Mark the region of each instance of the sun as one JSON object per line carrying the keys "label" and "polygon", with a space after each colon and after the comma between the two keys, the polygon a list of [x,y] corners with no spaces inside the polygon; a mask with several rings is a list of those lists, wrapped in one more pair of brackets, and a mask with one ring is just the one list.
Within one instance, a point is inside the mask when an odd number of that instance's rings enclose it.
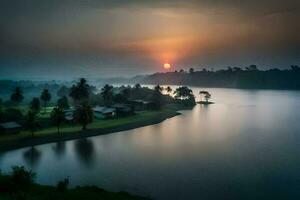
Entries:
{"label": "sun", "polygon": [[172,66],[168,63],[166,63],[163,65],[164,69],[170,69],[171,67]]}

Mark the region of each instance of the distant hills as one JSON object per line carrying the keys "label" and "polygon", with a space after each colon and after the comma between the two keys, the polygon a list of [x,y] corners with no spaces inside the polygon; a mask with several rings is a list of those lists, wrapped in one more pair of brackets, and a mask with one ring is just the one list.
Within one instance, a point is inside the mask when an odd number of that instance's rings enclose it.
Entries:
{"label": "distant hills", "polygon": [[204,69],[201,71],[196,71],[192,68],[188,71],[181,70],[172,72],[162,73],[156,73],[151,75],[141,76],[137,76],[130,80],[132,83],[149,84],[183,85],[209,87],[234,88],[262,89],[287,89],[300,90],[300,67],[294,65],[289,69],[281,70],[279,69],[259,70],[256,65],[252,65],[244,69],[237,67],[229,67],[225,69],[215,71],[211,71]]}

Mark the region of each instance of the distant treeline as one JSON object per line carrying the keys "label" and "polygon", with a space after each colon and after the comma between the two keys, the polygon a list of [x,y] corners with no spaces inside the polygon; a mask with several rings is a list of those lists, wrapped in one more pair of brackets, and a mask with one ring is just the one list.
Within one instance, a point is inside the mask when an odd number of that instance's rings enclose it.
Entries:
{"label": "distant treeline", "polygon": [[267,70],[259,70],[256,65],[252,65],[244,69],[237,67],[228,67],[227,69],[223,69],[215,71],[211,71],[204,69],[201,71],[195,71],[192,67],[187,71],[182,70],[178,71],[163,73],[157,73],[150,75],[136,78],[135,80],[142,84],[151,84],[184,85],[207,87],[241,88],[256,89],[291,89],[300,90],[300,66],[292,65],[290,69],[281,70],[276,68]]}

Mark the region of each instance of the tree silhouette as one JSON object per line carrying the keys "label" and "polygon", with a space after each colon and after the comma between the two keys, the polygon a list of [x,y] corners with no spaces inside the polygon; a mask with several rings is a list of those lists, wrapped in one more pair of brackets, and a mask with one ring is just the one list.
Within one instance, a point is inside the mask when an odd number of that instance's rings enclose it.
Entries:
{"label": "tree silhouette", "polygon": [[26,116],[25,123],[26,127],[31,131],[31,135],[32,137],[34,136],[34,132],[35,130],[39,125],[36,115],[36,113],[31,110],[29,110]]}
{"label": "tree silhouette", "polygon": [[194,106],[195,104],[195,98],[193,94],[192,90],[185,86],[183,86],[176,88],[176,90],[174,92],[176,101],[183,102],[184,105],[189,106]]}
{"label": "tree silhouette", "polygon": [[60,107],[56,107],[52,110],[51,114],[51,118],[52,122],[56,125],[57,129],[57,132],[59,135],[60,131],[60,126],[64,120],[65,118],[64,114],[63,109],[59,108]]}
{"label": "tree silhouette", "polygon": [[31,102],[30,103],[30,109],[35,112],[38,113],[40,111],[41,105],[40,107],[40,102],[39,98],[35,98],[37,97],[33,98]]}
{"label": "tree silhouette", "polygon": [[100,93],[104,100],[104,104],[107,106],[110,106],[113,102],[113,91],[112,93],[113,86],[107,84],[101,89],[101,93]]}
{"label": "tree silhouette", "polygon": [[44,103],[44,114],[46,112],[46,108],[47,104],[51,99],[51,95],[48,90],[49,89],[44,89],[40,97],[40,98]]}
{"label": "tree silhouette", "polygon": [[77,106],[77,107],[74,113],[74,118],[76,122],[82,125],[82,130],[86,130],[86,126],[93,121],[93,111],[90,105],[89,105],[85,103],[85,104]]}
{"label": "tree silhouette", "polygon": [[204,96],[204,98],[207,103],[208,101],[211,97],[211,94],[207,91],[200,91],[199,94],[201,95],[201,99],[203,94]]}
{"label": "tree silhouette", "polygon": [[23,93],[20,87],[16,87],[12,94],[11,95],[10,100],[11,98],[11,101],[17,104],[17,105],[21,103],[22,102],[24,98]]}
{"label": "tree silhouette", "polygon": [[190,68],[189,71],[190,74],[193,74],[194,72],[194,68]]}
{"label": "tree silhouette", "polygon": [[61,98],[57,100],[57,106],[61,109],[63,110],[66,109],[70,108],[68,100],[69,99],[65,96],[61,97]]}
{"label": "tree silhouette", "polygon": [[63,85],[64,86],[61,86],[57,92],[57,96],[63,98],[61,97],[68,96],[70,92],[70,89],[67,87]]}
{"label": "tree silhouette", "polygon": [[156,85],[154,88],[153,95],[152,93],[151,102],[152,100],[154,104],[156,109],[161,109],[161,108],[163,104],[163,97],[162,93],[161,93],[163,89],[160,85]]}
{"label": "tree silhouette", "polygon": [[88,101],[90,92],[90,87],[87,83],[86,79],[82,78],[80,80],[77,84],[72,86],[69,96],[72,98],[76,105],[77,105],[85,101]]}
{"label": "tree silhouette", "polygon": [[170,93],[172,92],[172,88],[169,86],[168,85],[166,89],[167,93],[171,94]]}

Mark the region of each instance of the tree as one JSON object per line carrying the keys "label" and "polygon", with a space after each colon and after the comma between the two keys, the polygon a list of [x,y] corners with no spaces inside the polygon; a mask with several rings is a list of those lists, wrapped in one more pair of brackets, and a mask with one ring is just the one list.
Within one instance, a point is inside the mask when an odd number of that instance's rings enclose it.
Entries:
{"label": "tree", "polygon": [[17,104],[17,105],[22,102],[24,98],[23,93],[20,87],[16,87],[12,94],[11,93],[11,98],[10,96],[11,101]]}
{"label": "tree", "polygon": [[59,135],[60,131],[60,126],[64,120],[65,118],[65,116],[62,108],[56,107],[52,110],[51,115],[52,116],[50,116],[53,123],[56,125],[57,129],[57,132]]}
{"label": "tree", "polygon": [[199,94],[201,95],[201,99],[203,94],[204,96],[204,98],[207,103],[208,101],[211,97],[211,94],[207,91],[200,91]]}
{"label": "tree", "polygon": [[70,92],[70,89],[67,87],[63,85],[64,86],[61,86],[57,92],[57,96],[63,98],[61,97],[68,96]]}
{"label": "tree", "polygon": [[190,68],[189,71],[190,74],[193,74],[194,72],[194,68]]}
{"label": "tree", "polygon": [[154,89],[151,99],[152,100],[154,104],[156,109],[161,109],[161,107],[163,103],[163,97],[162,93],[161,93],[163,89],[160,85],[156,85],[154,88]]}
{"label": "tree", "polygon": [[192,90],[185,86],[180,86],[182,87],[179,87],[174,91],[175,97],[176,100],[183,103],[183,104],[187,106],[191,106],[195,105],[195,98],[193,94]]}
{"label": "tree", "polygon": [[86,126],[93,121],[93,111],[90,105],[89,105],[85,103],[85,104],[77,106],[77,107],[74,113],[74,118],[76,122],[82,125],[82,130],[86,130]]}
{"label": "tree", "polygon": [[171,94],[170,93],[172,92],[172,88],[169,86],[168,85],[166,89],[167,93]]}
{"label": "tree", "polygon": [[44,89],[40,97],[40,98],[44,103],[44,112],[46,112],[46,108],[47,104],[51,99],[51,95],[48,90],[49,89]]}
{"label": "tree", "polygon": [[79,82],[75,85],[72,86],[69,96],[72,98],[76,105],[77,105],[83,102],[88,101],[90,93],[90,87],[87,83],[86,79],[82,78],[81,78]]}
{"label": "tree", "polygon": [[35,98],[37,97],[33,98],[31,102],[30,103],[30,109],[35,112],[38,113],[40,110],[41,105],[40,107],[40,102],[39,98]]}
{"label": "tree", "polygon": [[62,110],[70,108],[68,100],[69,99],[65,96],[61,97],[61,98],[57,100],[57,104],[58,108],[62,109]]}
{"label": "tree", "polygon": [[189,98],[193,96],[193,94],[192,90],[185,86],[180,86],[182,87],[178,87],[174,92],[175,96],[175,99],[185,99]]}
{"label": "tree", "polygon": [[11,179],[13,184],[12,184],[16,191],[18,191],[26,189],[31,186],[34,182],[35,176],[37,175],[31,171],[25,171],[27,170],[23,167],[25,166],[18,167],[20,166],[13,166],[12,168]]}
{"label": "tree", "polygon": [[104,100],[104,104],[107,106],[110,106],[113,102],[113,91],[112,93],[113,86],[107,84],[101,89],[101,93],[100,93]]}
{"label": "tree", "polygon": [[34,135],[35,128],[36,129],[39,125],[39,124],[37,120],[36,113],[31,110],[29,110],[26,116],[25,123],[26,127],[31,131],[32,138]]}

